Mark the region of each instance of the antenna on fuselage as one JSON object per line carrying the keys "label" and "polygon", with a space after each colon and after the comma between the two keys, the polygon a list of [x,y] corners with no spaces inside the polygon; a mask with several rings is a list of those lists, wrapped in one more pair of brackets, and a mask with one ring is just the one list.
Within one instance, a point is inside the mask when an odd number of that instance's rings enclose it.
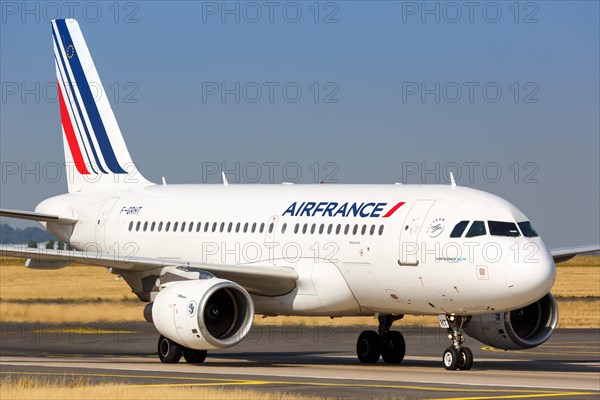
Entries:
{"label": "antenna on fuselage", "polygon": [[454,176],[452,172],[450,172],[450,182],[451,186],[453,189],[456,188],[456,184]]}
{"label": "antenna on fuselage", "polygon": [[224,172],[222,170],[222,182],[225,187],[229,186],[228,185],[228,182]]}
{"label": "antenna on fuselage", "polygon": [[164,177],[162,177],[162,182],[163,186],[166,186],[167,185],[166,178]]}

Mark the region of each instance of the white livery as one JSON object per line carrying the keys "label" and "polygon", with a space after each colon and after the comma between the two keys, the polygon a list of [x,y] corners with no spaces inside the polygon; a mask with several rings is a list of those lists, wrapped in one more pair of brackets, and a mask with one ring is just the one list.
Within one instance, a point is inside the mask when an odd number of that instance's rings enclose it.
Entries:
{"label": "white livery", "polygon": [[182,354],[189,363],[202,363],[208,350],[230,347],[242,341],[252,326],[254,314],[268,315],[342,316],[377,315],[379,330],[362,332],[356,344],[359,361],[401,363],[406,351],[402,333],[391,330],[392,323],[407,314],[438,315],[453,344],[442,353],[446,369],[470,369],[473,363],[472,351],[463,346],[463,331],[484,343],[506,350],[536,347],[548,339],[558,323],[558,306],[550,292],[555,276],[555,262],[599,248],[595,246],[549,251],[522,211],[502,198],[478,190],[452,185],[228,185],[225,179],[222,185],[157,185],[143,178],[132,161],[76,20],[53,20],[52,31],[66,162],[70,172],[67,194],[45,199],[34,212],[1,210],[0,216],[37,220],[51,233],[74,248],[72,252],[1,247],[1,254],[25,257],[28,268],[61,268],[72,262],[103,266],[122,276],[146,306],[145,316],[161,334],[158,347],[161,362],[178,362]]}

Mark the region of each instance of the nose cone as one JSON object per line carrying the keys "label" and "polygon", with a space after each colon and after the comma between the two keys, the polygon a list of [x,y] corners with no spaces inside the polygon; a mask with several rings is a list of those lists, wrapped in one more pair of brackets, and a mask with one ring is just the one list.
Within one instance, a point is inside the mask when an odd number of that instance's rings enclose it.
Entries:
{"label": "nose cone", "polygon": [[529,251],[515,263],[507,272],[506,280],[510,293],[525,305],[527,305],[539,299],[549,292],[555,280],[556,272],[554,261],[549,251],[544,244],[540,241],[532,243],[538,249],[537,252]]}

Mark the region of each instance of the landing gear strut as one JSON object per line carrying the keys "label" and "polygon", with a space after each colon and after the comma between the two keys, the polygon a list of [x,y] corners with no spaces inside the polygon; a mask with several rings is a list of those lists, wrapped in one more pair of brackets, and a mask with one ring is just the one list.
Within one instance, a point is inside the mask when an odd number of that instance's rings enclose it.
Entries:
{"label": "landing gear strut", "polygon": [[383,315],[378,317],[379,322],[378,333],[372,330],[364,331],[359,335],[356,347],[357,357],[361,363],[376,363],[381,357],[385,363],[395,364],[400,363],[404,357],[406,347],[403,335],[397,331],[390,331],[392,325],[394,321],[401,319],[404,315]]}
{"label": "landing gear strut", "polygon": [[469,317],[447,315],[446,320],[448,324],[448,338],[452,341],[452,345],[445,349],[442,359],[445,369],[450,370],[454,370],[458,369],[463,370],[470,370],[473,365],[473,352],[467,347],[463,347],[464,339],[462,332],[462,327]]}
{"label": "landing gear strut", "polygon": [[194,364],[198,364],[203,363],[207,355],[207,350],[198,350],[186,348],[171,340],[161,335],[158,341],[158,352],[160,361],[164,363],[174,364],[178,363],[183,355],[183,356],[187,363]]}

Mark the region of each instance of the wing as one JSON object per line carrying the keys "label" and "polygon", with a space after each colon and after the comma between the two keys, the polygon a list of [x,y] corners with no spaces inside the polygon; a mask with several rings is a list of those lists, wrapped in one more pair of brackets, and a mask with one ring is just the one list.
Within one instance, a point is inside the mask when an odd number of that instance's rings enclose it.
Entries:
{"label": "wing", "polygon": [[287,294],[295,288],[298,275],[294,269],[289,267],[255,264],[234,265],[224,264],[189,262],[180,260],[134,257],[123,257],[93,252],[69,251],[27,248],[2,245],[0,249],[0,256],[9,256],[28,259],[26,265],[35,268],[57,268],[74,262],[89,265],[106,267],[129,272],[141,272],[154,270],[165,267],[186,267],[209,272],[217,277],[234,281],[242,286],[251,293],[269,296],[275,296]]}
{"label": "wing", "polygon": [[560,263],[568,260],[574,257],[579,254],[590,253],[600,251],[600,245],[589,245],[587,246],[581,246],[552,249],[550,251],[554,259],[554,263]]}
{"label": "wing", "polygon": [[5,217],[36,221],[43,222],[50,222],[67,225],[75,224],[79,220],[71,217],[66,217],[33,212],[12,210],[0,209],[0,217]]}

